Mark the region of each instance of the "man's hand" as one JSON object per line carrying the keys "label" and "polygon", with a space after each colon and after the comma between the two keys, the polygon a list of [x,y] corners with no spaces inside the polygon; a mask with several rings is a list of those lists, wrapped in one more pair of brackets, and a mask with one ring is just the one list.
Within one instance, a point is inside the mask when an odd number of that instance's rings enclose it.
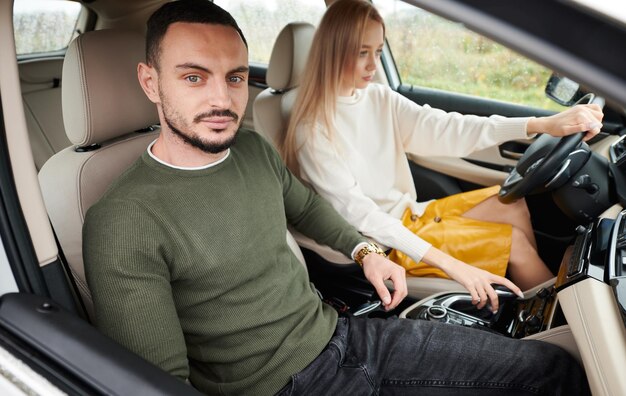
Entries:
{"label": "man's hand", "polygon": [[527,133],[547,133],[556,137],[560,137],[580,132],[587,132],[584,138],[585,142],[601,131],[603,115],[601,107],[595,104],[587,104],[585,105],[577,105],[562,112],[546,117],[542,117],[530,119],[527,126]]}
{"label": "man's hand", "polygon": [[[382,302],[384,307],[388,311],[396,307],[407,295],[407,287],[405,269],[386,258],[380,255],[371,253],[363,258],[363,269],[365,276],[374,287]],[[394,290],[392,295],[390,293],[384,282],[386,280],[391,280]]]}

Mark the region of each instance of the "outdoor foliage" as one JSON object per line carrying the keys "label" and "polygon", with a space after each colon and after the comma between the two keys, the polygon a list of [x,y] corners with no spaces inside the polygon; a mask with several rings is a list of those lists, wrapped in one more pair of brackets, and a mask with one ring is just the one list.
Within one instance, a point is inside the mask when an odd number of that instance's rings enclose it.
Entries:
{"label": "outdoor foliage", "polygon": [[57,9],[49,9],[43,12],[34,8],[22,10],[16,10],[14,17],[14,24],[16,47],[17,54],[27,54],[47,52],[59,50],[66,48],[74,32],[79,8],[71,7],[72,8],[60,7]]}
{"label": "outdoor foliage", "polygon": [[544,93],[545,85],[552,71],[488,39],[470,31],[461,25],[453,23],[419,10],[408,12],[389,13],[385,17],[387,28],[387,36],[402,83],[458,92],[548,109],[561,110],[560,106],[546,97]]}
{"label": "outdoor foliage", "polygon": [[[325,10],[324,2],[320,0],[312,1],[286,1],[280,2],[280,7],[276,2],[268,1],[239,1],[235,2],[231,0],[229,10],[237,21],[248,41],[251,61],[268,64],[270,58],[272,47],[281,29],[291,22],[308,22],[314,25],[318,24]],[[223,6],[226,1],[220,0],[215,0],[216,4]]]}

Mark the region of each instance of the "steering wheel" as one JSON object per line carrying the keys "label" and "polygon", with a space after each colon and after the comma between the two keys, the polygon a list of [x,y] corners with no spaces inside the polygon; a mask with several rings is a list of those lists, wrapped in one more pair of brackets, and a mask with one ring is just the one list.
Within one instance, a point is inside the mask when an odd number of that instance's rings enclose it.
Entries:
{"label": "steering wheel", "polygon": [[[562,137],[554,137],[544,133],[534,142],[530,145],[501,186],[498,198],[502,203],[512,203],[542,188],[559,187],[551,184],[570,166],[567,158],[581,143],[586,131]],[[590,93],[578,100],[576,104],[592,103],[596,97]]]}

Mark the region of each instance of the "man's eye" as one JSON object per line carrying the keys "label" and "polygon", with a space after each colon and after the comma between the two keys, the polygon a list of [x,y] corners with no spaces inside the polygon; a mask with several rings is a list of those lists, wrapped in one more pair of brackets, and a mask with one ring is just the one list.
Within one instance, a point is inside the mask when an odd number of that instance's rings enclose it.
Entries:
{"label": "man's eye", "polygon": [[198,76],[192,75],[191,76],[187,76],[185,79],[190,82],[192,83],[196,83],[200,81],[200,78]]}
{"label": "man's eye", "polygon": [[232,83],[236,83],[243,82],[244,80],[242,77],[238,76],[231,76],[227,78],[228,82]]}

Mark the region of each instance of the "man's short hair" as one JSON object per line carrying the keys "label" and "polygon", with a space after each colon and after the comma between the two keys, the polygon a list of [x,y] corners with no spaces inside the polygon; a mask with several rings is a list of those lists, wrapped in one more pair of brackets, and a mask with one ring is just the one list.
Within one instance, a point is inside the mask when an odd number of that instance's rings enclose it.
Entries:
{"label": "man's short hair", "polygon": [[247,48],[247,42],[241,30],[235,20],[230,13],[208,0],[179,0],[171,2],[165,4],[152,14],[147,23],[146,48],[146,60],[149,65],[158,68],[161,49],[161,43],[170,25],[177,22],[212,24],[229,26],[237,31]]}

